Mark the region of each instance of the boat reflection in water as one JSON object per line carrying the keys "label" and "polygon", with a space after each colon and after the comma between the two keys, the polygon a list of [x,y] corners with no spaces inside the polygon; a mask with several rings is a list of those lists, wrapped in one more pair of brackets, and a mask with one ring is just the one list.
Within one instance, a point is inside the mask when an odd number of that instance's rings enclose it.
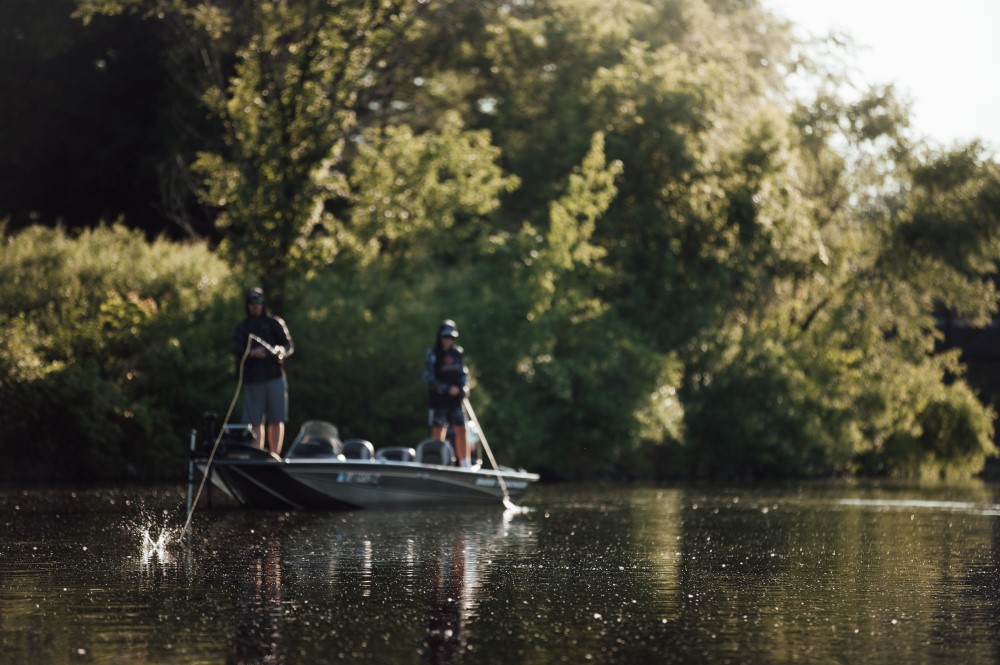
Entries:
{"label": "boat reflection in water", "polygon": [[456,654],[462,650],[465,624],[469,619],[475,603],[475,577],[477,573],[477,556],[467,539],[457,536],[443,548],[439,561],[430,563],[431,568],[427,591],[427,632],[424,653],[425,661],[431,663],[443,663],[452,662]]}
{"label": "boat reflection in water", "polygon": [[227,661],[232,665],[248,665],[264,663],[285,663],[281,648],[284,619],[282,600],[282,545],[280,539],[273,539],[252,552],[247,574],[242,578],[238,591],[239,619],[235,642],[235,656]]}
{"label": "boat reflection in water", "polygon": [[472,627],[481,618],[480,605],[486,585],[496,578],[497,567],[505,564],[509,550],[520,547],[533,547],[533,533],[525,519],[510,511],[494,515],[485,523],[490,528],[481,530],[449,530],[442,535],[436,546],[436,557],[431,552],[423,563],[426,574],[426,632],[421,642],[422,652],[421,662],[434,663],[454,663],[467,651]]}
{"label": "boat reflection in water", "polygon": [[[242,558],[236,596],[235,644],[228,658],[229,664],[354,661],[375,653],[388,662],[454,663],[472,648],[483,592],[491,584],[488,595],[497,596],[495,581],[507,557],[533,547],[534,532],[525,514],[488,508],[461,508],[317,514],[232,513],[236,523],[228,533],[219,529],[206,544],[219,557]],[[203,579],[202,584],[208,587],[233,583],[224,572],[222,579]],[[219,572],[235,570],[232,558],[220,565]],[[250,532],[249,542],[240,542]]]}

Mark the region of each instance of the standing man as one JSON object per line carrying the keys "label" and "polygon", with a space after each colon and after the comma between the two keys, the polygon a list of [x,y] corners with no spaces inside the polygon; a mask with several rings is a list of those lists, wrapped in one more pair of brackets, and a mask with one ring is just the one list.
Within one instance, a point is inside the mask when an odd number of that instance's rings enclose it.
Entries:
{"label": "standing man", "polygon": [[452,425],[454,432],[456,456],[460,467],[469,468],[470,464],[466,442],[466,423],[463,403],[469,392],[468,381],[469,372],[464,363],[462,348],[455,343],[459,335],[455,321],[445,320],[439,327],[435,346],[428,349],[425,355],[423,377],[429,388],[429,424],[432,438],[445,441],[448,424]]}
{"label": "standing man", "polygon": [[267,444],[270,452],[280,456],[288,413],[287,379],[283,360],[295,351],[286,323],[279,317],[269,316],[265,311],[264,291],[256,287],[247,293],[245,302],[246,318],[234,328],[232,351],[238,362],[246,362],[243,368],[244,384],[243,409],[243,421],[250,424],[261,448],[265,450],[264,439],[264,424],[267,424]]}

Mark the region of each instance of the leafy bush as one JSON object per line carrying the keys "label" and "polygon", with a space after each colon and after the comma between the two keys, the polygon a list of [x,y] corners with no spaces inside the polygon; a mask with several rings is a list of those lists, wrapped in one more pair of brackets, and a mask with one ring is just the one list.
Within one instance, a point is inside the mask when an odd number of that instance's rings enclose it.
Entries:
{"label": "leafy bush", "polygon": [[183,245],[160,240],[149,242],[140,234],[113,224],[71,236],[61,230],[33,227],[5,239],[0,256],[0,323],[5,330],[0,347],[0,400],[5,406],[0,421],[0,439],[4,454],[19,463],[6,467],[8,478],[104,479],[175,476],[187,445],[185,433],[208,404],[229,387],[230,361],[211,340],[221,338],[221,348],[228,350],[228,324],[221,323],[223,296],[231,288],[228,268],[202,245]]}
{"label": "leafy bush", "polygon": [[971,390],[963,382],[936,388],[915,415],[912,428],[894,433],[877,455],[881,467],[889,470],[892,475],[916,477],[939,476],[966,476],[982,469],[987,456],[996,452],[992,440],[994,415],[992,410],[984,410]]}

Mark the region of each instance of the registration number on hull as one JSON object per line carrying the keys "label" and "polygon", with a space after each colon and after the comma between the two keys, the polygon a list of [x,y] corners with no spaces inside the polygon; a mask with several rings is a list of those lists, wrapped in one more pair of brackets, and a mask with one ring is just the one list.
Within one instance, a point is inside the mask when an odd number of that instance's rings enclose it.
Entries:
{"label": "registration number on hull", "polygon": [[344,483],[372,485],[378,485],[380,478],[378,474],[366,473],[345,472],[337,474],[337,482]]}

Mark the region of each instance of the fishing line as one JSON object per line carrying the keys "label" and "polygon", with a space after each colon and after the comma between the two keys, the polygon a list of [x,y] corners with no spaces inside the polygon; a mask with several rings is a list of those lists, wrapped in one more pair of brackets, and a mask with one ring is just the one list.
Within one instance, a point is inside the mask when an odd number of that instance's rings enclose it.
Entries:
{"label": "fishing line", "polygon": [[201,482],[189,509],[186,521],[181,531],[181,536],[188,528],[206,483],[210,476],[211,466],[226,427],[235,407],[243,382],[244,366],[250,352],[253,341],[257,341],[274,353],[271,347],[255,335],[249,335],[246,348],[240,361],[237,386],[228,411],[213,445],[206,463]]}

